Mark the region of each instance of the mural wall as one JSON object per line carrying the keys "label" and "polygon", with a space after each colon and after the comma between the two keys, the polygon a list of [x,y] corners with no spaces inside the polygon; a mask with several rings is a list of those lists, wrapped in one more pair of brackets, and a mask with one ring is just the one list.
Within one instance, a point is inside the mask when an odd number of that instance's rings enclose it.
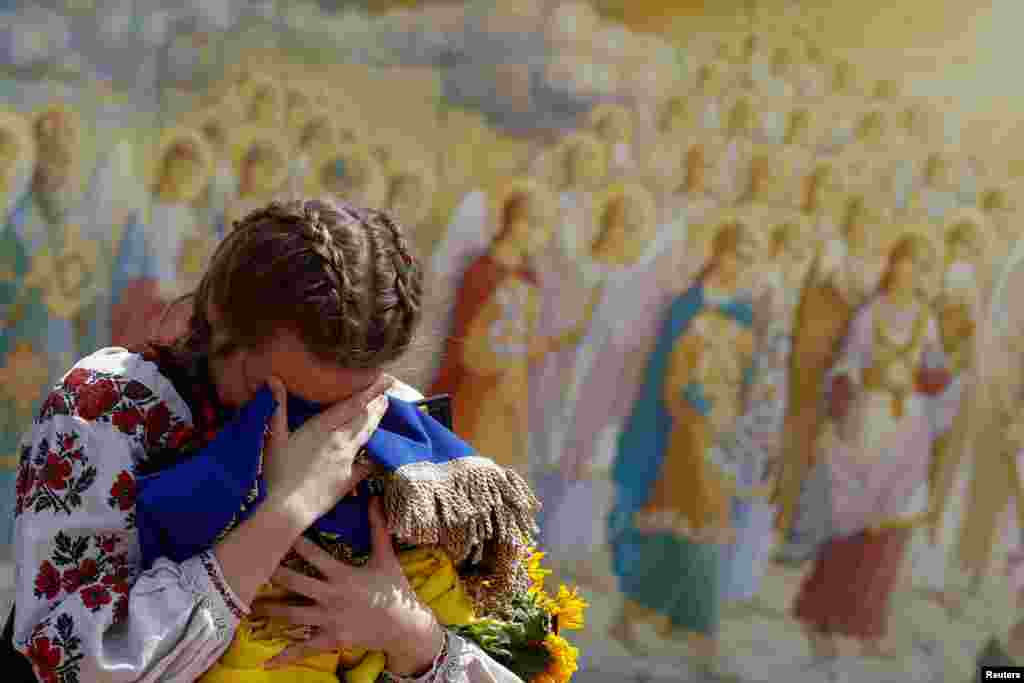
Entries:
{"label": "mural wall", "polygon": [[[428,349],[403,372],[425,390],[454,394],[456,430],[483,452],[532,478],[545,503],[541,538],[558,580],[580,583],[591,601],[581,672],[747,680],[800,681],[844,671],[858,681],[913,671],[916,680],[969,680],[979,649],[1002,647],[1014,613],[1021,565],[1024,317],[1012,300],[1024,273],[1024,247],[1017,241],[1022,187],[1009,161],[958,148],[954,113],[942,102],[907,96],[898,78],[869,82],[792,19],[675,44],[610,22],[584,2],[473,2],[369,14],[357,3],[68,0],[12,7],[0,16],[0,185],[5,213],[0,242],[0,515],[8,526],[19,491],[17,444],[43,393],[79,357],[105,345],[133,343],[156,331],[166,304],[192,288],[231,222],[273,197],[327,193],[393,209],[410,231],[428,265],[432,301],[423,336]],[[57,491],[75,483],[53,462],[42,485]]]}

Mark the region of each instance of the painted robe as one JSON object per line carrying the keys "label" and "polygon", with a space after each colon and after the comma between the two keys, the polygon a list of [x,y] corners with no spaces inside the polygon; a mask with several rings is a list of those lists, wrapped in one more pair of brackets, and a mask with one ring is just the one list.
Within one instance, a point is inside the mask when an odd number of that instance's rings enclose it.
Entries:
{"label": "painted robe", "polygon": [[686,223],[683,217],[662,226],[652,242],[635,263],[625,266],[609,266],[584,257],[583,274],[589,292],[600,288],[600,296],[582,343],[572,350],[561,411],[548,402],[547,409],[555,414],[550,437],[560,458],[556,481],[548,484],[559,493],[546,516],[543,530],[545,546],[558,556],[586,562],[604,542],[604,527],[612,494],[607,477],[591,470],[591,476],[577,477],[577,467],[607,471],[615,457],[617,441],[641,380],[641,367],[634,361],[648,354],[675,284],[665,277],[683,277],[666,266],[678,261],[672,247],[686,242]]}
{"label": "painted robe", "polygon": [[[927,307],[894,315],[880,299],[874,299],[856,314],[839,362],[832,372],[832,378],[847,377],[853,386],[854,397],[848,416],[834,427],[838,436],[823,441],[830,464],[833,535],[819,550],[812,571],[806,576],[795,603],[795,617],[814,629],[863,640],[878,639],[886,635],[889,602],[901,571],[911,527],[921,521],[928,508],[928,468],[934,434],[932,419],[936,397],[946,388],[949,379],[936,322]],[[910,388],[902,396],[883,386],[895,373],[910,378]],[[881,325],[897,321],[900,339],[884,339]],[[923,371],[938,373],[943,379],[925,378]]]}
{"label": "painted robe", "polygon": [[537,289],[535,277],[529,271],[509,269],[486,253],[468,269],[461,284],[455,309],[453,330],[445,349],[440,375],[430,390],[431,394],[447,393],[452,396],[454,425],[461,437],[487,457],[524,475],[528,474],[528,413],[527,409],[529,364],[527,350],[536,323]]}
{"label": "painted robe", "polygon": [[777,472],[785,414],[792,335],[793,314],[799,293],[787,289],[783,278],[777,270],[770,276],[763,296],[759,298],[758,307],[766,320],[758,324],[757,346],[751,378],[744,401],[744,412],[738,421],[733,438],[718,447],[715,459],[733,476],[739,494],[731,500],[732,524],[736,538],[724,548],[721,570],[722,597],[726,601],[749,600],[757,595],[774,547],[777,506],[769,500],[770,484]]}
{"label": "painted robe", "polygon": [[[730,510],[722,476],[708,456],[715,441],[711,419],[716,406],[694,372],[685,386],[673,386],[671,375],[679,368],[680,356],[702,315],[720,316],[738,335],[749,334],[753,319],[751,303],[735,297],[709,297],[701,280],[671,304],[656,344],[645,369],[640,392],[618,440],[612,475],[615,502],[607,524],[613,559],[613,571],[627,600],[668,620],[675,629],[709,635],[717,632],[720,616],[720,544],[695,536],[695,530],[722,532],[730,526]],[[676,420],[669,414],[667,391],[686,400],[695,420]],[[734,358],[745,377],[750,372],[749,359]]]}

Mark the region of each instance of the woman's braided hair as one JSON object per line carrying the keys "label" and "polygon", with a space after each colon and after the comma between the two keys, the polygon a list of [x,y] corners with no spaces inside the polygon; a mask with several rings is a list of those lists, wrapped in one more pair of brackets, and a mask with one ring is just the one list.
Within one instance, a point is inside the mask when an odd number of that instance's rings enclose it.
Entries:
{"label": "woman's braided hair", "polygon": [[315,356],[351,369],[377,368],[398,360],[411,348],[422,313],[423,272],[399,224],[384,211],[365,209],[326,200],[300,200],[272,203],[245,216],[218,247],[195,295],[189,331],[181,346],[192,352],[212,353],[207,311],[212,303],[221,317],[218,323],[230,336],[232,348],[260,346],[282,327],[293,330]]}

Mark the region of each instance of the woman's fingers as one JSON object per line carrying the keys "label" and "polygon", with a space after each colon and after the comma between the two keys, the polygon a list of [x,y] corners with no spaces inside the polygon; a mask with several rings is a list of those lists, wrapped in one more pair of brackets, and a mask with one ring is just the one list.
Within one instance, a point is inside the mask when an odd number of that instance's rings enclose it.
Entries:
{"label": "woman's fingers", "polygon": [[318,605],[309,606],[291,605],[278,600],[258,600],[253,603],[252,610],[252,615],[258,617],[268,617],[281,619],[293,625],[316,626],[322,626],[329,621],[322,607]]}
{"label": "woman's fingers", "polygon": [[359,416],[373,400],[383,395],[393,385],[394,379],[387,375],[381,375],[371,386],[346,400],[332,406],[315,418],[322,427],[328,430],[334,430],[349,424]]}
{"label": "woman's fingers", "polygon": [[300,536],[293,545],[293,550],[301,557],[312,565],[327,579],[328,583],[335,584],[339,582],[340,576],[347,569],[346,565],[339,561],[314,543],[305,538]]}
{"label": "woman's fingers", "polygon": [[369,519],[372,537],[372,561],[379,566],[383,564],[398,564],[398,559],[393,546],[391,533],[387,526],[382,500],[380,496],[372,496],[369,505]]}
{"label": "woman's fingers", "polygon": [[278,586],[315,601],[322,602],[327,598],[329,584],[311,577],[306,576],[285,567],[279,567],[271,577],[271,582]]}
{"label": "woman's fingers", "polygon": [[270,420],[271,434],[270,439],[273,446],[280,445],[287,440],[289,433],[288,426],[287,403],[287,392],[282,382],[276,377],[269,377],[268,384],[274,398],[277,403],[277,406]]}
{"label": "woman's fingers", "polygon": [[287,647],[280,653],[266,662],[263,668],[270,669],[284,667],[316,654],[331,652],[339,649],[336,638],[326,632],[321,632],[309,640],[292,644]]}

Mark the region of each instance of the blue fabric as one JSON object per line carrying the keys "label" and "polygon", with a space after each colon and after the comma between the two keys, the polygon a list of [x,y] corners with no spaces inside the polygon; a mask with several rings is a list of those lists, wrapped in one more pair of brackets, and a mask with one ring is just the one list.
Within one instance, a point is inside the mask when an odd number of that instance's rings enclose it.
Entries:
{"label": "blue fabric", "polygon": [[[218,535],[236,519],[243,522],[266,496],[265,485],[257,474],[265,427],[278,404],[269,389],[265,387],[196,455],[173,467],[137,478],[137,522],[144,568],[149,568],[159,556],[180,562],[212,546]],[[441,463],[476,455],[472,447],[413,404],[390,397],[388,410],[366,446],[369,457],[392,472],[406,465],[426,462]],[[354,492],[313,525],[314,530],[335,534],[358,553],[370,550],[368,504],[372,491],[366,481]],[[290,396],[288,405],[289,429],[293,431],[322,410],[321,406]]]}

